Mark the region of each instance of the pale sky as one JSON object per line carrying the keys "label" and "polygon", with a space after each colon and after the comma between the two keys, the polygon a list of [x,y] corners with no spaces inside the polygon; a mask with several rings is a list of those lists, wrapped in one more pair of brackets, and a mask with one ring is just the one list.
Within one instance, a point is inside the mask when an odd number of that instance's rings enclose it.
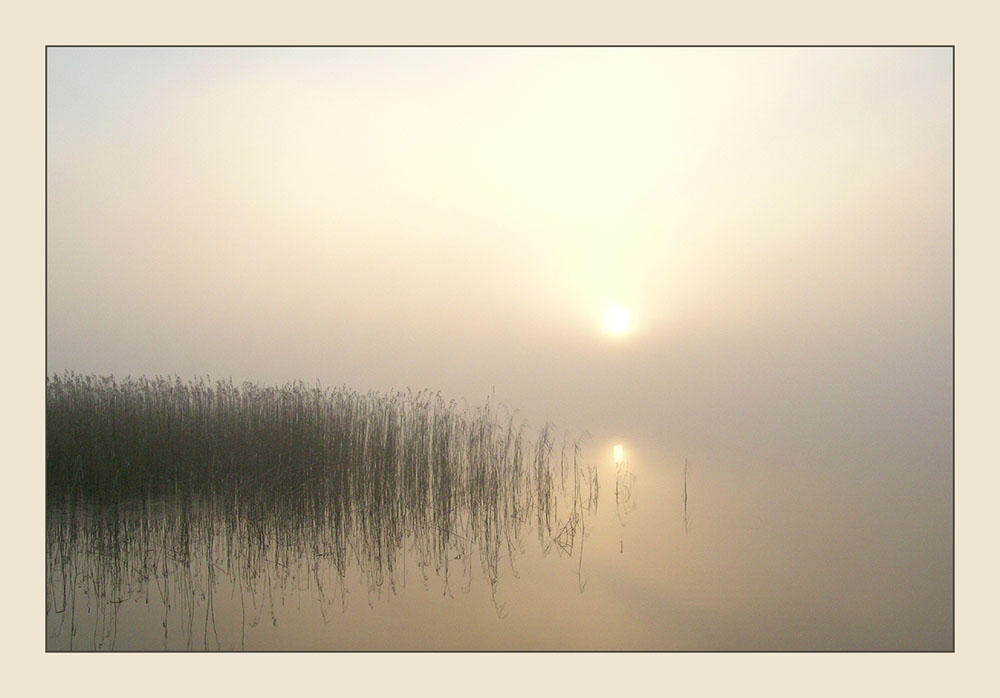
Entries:
{"label": "pale sky", "polygon": [[[930,425],[951,435],[951,53],[949,49],[525,49],[195,49],[57,48],[48,51],[48,371],[205,376],[277,382],[299,379],[366,389],[431,388],[478,403],[490,390],[542,416],[587,424],[603,415],[595,405],[626,398],[638,420],[745,420],[751,410],[788,410],[799,420],[828,410],[860,425],[900,419],[917,437]],[[627,310],[630,327],[622,338],[610,335],[601,320],[611,306]]]}

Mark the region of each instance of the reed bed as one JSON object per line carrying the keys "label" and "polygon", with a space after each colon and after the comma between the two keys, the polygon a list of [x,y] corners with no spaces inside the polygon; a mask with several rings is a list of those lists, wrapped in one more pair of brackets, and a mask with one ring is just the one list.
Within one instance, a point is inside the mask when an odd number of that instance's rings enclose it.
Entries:
{"label": "reed bed", "polygon": [[[116,617],[116,603],[155,592],[167,609],[179,599],[193,599],[206,593],[205,642],[207,646],[212,592],[219,575],[239,586],[259,616],[258,589],[292,579],[310,585],[325,605],[333,605],[349,568],[358,568],[368,587],[369,601],[406,583],[407,568],[418,571],[426,586],[432,569],[448,593],[457,563],[461,577],[471,585],[471,561],[477,558],[496,598],[496,585],[504,569],[513,569],[527,531],[534,529],[544,553],[553,547],[562,555],[582,551],[583,517],[597,506],[596,470],[579,463],[579,440],[565,439],[556,456],[550,424],[529,439],[526,425],[490,398],[482,407],[462,408],[429,391],[381,394],[292,383],[279,388],[227,381],[98,377],[66,374],[47,378],[46,469],[49,612],[74,617],[78,588],[85,588],[87,601],[103,599],[105,619]],[[114,623],[105,623],[93,643],[113,642]],[[184,631],[189,639],[195,634],[193,614]]]}

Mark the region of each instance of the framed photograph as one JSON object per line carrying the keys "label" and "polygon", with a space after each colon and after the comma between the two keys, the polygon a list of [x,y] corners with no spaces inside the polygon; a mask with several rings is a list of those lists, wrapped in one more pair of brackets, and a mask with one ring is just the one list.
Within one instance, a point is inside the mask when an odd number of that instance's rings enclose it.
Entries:
{"label": "framed photograph", "polygon": [[949,45],[558,45],[104,46],[52,44],[46,50],[45,646],[47,651],[948,652],[954,651],[954,48]]}

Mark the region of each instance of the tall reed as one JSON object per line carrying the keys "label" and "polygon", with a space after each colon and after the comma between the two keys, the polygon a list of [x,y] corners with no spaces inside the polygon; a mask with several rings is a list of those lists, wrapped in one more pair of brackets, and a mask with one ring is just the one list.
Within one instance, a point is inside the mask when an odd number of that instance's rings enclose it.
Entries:
{"label": "tall reed", "polygon": [[[153,583],[166,605],[167,578],[178,579],[178,568],[212,588],[215,571],[222,570],[252,595],[260,582],[299,566],[320,590],[338,585],[352,564],[362,569],[372,597],[405,582],[406,565],[444,578],[446,592],[456,558],[467,581],[472,558],[477,557],[494,592],[505,564],[512,569],[525,532],[535,528],[543,551],[554,545],[562,553],[574,553],[583,514],[597,505],[596,470],[581,471],[578,441],[564,441],[557,474],[553,462],[552,426],[545,424],[534,439],[527,438],[526,425],[492,399],[472,410],[428,391],[382,394],[291,383],[281,387],[223,381],[80,376],[71,373],[47,378],[46,469],[49,608],[61,614],[76,596],[65,588],[85,579],[95,596],[110,602],[147,593]],[[194,594],[192,583],[172,596],[174,600]],[[337,580],[321,579],[320,569],[334,569]]]}

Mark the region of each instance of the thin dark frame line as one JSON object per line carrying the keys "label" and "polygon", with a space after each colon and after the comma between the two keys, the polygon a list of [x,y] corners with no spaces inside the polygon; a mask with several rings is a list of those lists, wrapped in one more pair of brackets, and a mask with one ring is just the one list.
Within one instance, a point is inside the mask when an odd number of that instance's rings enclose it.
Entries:
{"label": "thin dark frame line", "polygon": [[45,48],[894,48],[954,48],[955,44],[46,44]]}
{"label": "thin dark frame line", "polygon": [[[44,386],[49,374],[48,357],[49,348],[48,341],[49,314],[48,289],[48,167],[49,160],[48,155],[48,62],[49,52],[47,48],[44,53],[44,131],[43,135],[44,147],[44,237],[44,314],[45,334],[44,338],[45,366]],[[43,589],[47,589],[48,567],[46,557],[48,553],[47,547],[48,539],[48,514],[46,504],[48,487],[47,448],[47,421],[48,411],[45,407],[47,400],[47,390],[45,390],[43,426],[42,458],[43,472],[42,510],[44,514],[43,554],[42,563],[43,567],[42,582]],[[48,625],[47,618],[42,624],[42,645],[48,653]],[[47,607],[47,602],[43,597],[43,608]]]}
{"label": "thin dark frame line", "polygon": [[951,49],[952,63],[952,169],[952,314],[952,509],[951,513],[952,529],[952,616],[951,653],[956,652],[956,624],[957,612],[956,579],[956,462],[955,456],[956,432],[955,412],[956,408],[955,392],[956,380],[956,323],[956,275],[955,271],[956,229],[955,225],[956,193],[956,120],[956,89],[955,46]]}

